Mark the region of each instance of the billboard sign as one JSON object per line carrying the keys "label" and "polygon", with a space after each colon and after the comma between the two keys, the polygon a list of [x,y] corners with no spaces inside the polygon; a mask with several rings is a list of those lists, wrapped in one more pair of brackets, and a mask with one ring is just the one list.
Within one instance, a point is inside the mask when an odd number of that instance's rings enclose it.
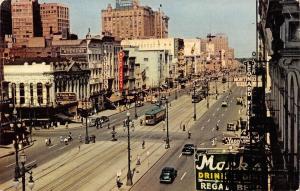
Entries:
{"label": "billboard sign", "polygon": [[[204,150],[198,150],[195,154],[195,161],[196,183],[196,190],[202,191],[213,190],[226,190],[230,191],[235,190],[265,190],[267,185],[267,171],[263,168],[262,159],[240,153],[225,153],[221,152],[209,153]],[[251,159],[252,163],[250,164]]]}
{"label": "billboard sign", "polygon": [[120,51],[118,55],[119,75],[119,91],[122,92],[123,88],[123,83],[124,83],[123,81],[124,77],[124,73],[123,68],[124,62],[123,57],[124,59],[125,53],[122,51]]}
{"label": "billboard sign", "polygon": [[78,101],[77,100],[76,95],[76,93],[72,92],[60,92],[56,93],[56,102],[59,103],[74,102]]}

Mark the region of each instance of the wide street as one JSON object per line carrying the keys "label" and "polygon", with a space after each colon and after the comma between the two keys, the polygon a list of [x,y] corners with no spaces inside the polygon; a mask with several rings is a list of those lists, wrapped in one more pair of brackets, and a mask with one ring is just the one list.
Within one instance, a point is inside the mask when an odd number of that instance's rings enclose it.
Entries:
{"label": "wide street", "polygon": [[[133,182],[134,182],[133,190],[159,190],[172,189],[181,190],[189,185],[191,191],[194,187],[193,157],[185,157],[181,156],[181,148],[185,142],[191,142],[196,144],[200,147],[209,147],[211,138],[217,136],[221,141],[221,136],[227,122],[233,120],[237,120],[237,113],[240,106],[235,106],[235,97],[241,95],[241,88],[232,87],[233,94],[229,96],[227,85],[219,83],[219,88],[227,91],[219,96],[217,101],[214,94],[209,99],[211,106],[207,112],[207,101],[203,100],[197,104],[197,123],[193,122],[193,106],[190,95],[183,94],[183,90],[178,95],[178,99],[171,102],[169,109],[169,127],[171,148],[166,150],[165,145],[166,131],[162,122],[154,126],[139,126],[139,118],[135,123],[135,129],[131,133],[131,148],[132,166],[131,170],[134,170]],[[96,134],[96,143],[90,143],[89,145],[81,144],[76,138],[80,133],[84,138],[84,132],[85,128],[80,127],[76,128],[52,130],[35,131],[33,139],[36,139],[34,146],[25,151],[28,158],[26,164],[38,163],[38,167],[33,170],[36,185],[34,190],[107,190],[116,189],[115,180],[117,173],[120,173],[124,184],[123,189],[130,189],[125,186],[127,169],[127,133],[121,124],[127,113],[123,112],[110,117],[110,128],[115,124],[118,141],[111,141],[111,129],[107,129],[107,124],[101,129],[89,128],[89,134]],[[0,190],[11,187],[11,181],[14,171],[14,155],[0,160],[1,184]],[[178,168],[178,177],[172,185],[161,185],[158,179],[161,168],[170,165]],[[59,136],[68,134],[70,130],[75,139],[69,145],[59,144]],[[138,113],[141,118],[143,114],[153,106],[146,104],[138,109]],[[45,147],[44,141],[45,137],[52,137],[53,141],[53,146]],[[221,101],[226,100],[228,96],[229,108],[221,108]],[[192,140],[187,140],[187,132],[189,128],[192,133]],[[215,130],[216,123],[220,124],[221,129],[217,132]],[[214,83],[211,83],[210,93],[215,92],[214,87]],[[134,116],[134,107],[130,110],[131,118]],[[135,165],[139,157],[141,161],[142,165]],[[141,144],[144,139],[146,148],[142,149]],[[186,131],[181,130],[184,123],[187,127]],[[174,100],[174,93],[170,96],[170,100]]]}
{"label": "wide street", "polygon": [[[236,98],[242,94],[243,89],[241,88],[234,87],[231,95],[225,94],[195,123],[191,129],[192,135],[191,140],[187,139],[187,138],[179,140],[174,144],[165,156],[158,161],[156,165],[147,172],[139,182],[135,184],[131,190],[135,191],[144,190],[153,190],[157,191],[168,190],[176,191],[189,190],[195,190],[195,181],[194,160],[193,156],[183,156],[181,153],[182,146],[187,143],[193,143],[199,147],[197,148],[208,148],[212,147],[211,138],[216,137],[218,141],[218,144],[220,144],[222,138],[222,134],[225,133],[226,135],[226,126],[227,122],[236,122],[240,116],[238,111],[242,109],[240,105],[236,105]],[[162,168],[168,166],[175,167],[178,171],[178,176],[172,184],[160,184],[159,179],[160,173]],[[221,107],[221,102],[224,100],[228,100],[228,107]],[[220,129],[216,132],[216,125],[218,122]]]}

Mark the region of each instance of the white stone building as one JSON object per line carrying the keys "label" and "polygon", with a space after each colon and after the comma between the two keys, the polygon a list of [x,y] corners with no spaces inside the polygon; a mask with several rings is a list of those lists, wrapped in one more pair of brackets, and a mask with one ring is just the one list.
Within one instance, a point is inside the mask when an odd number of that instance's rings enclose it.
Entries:
{"label": "white stone building", "polygon": [[9,99],[11,97],[16,108],[37,107],[49,107],[54,108],[62,104],[57,102],[57,96],[59,92],[74,93],[76,96],[74,102],[88,97],[89,88],[88,83],[90,72],[87,68],[87,65],[77,62],[59,58],[28,58],[24,59],[16,59],[11,61],[4,65],[4,73],[5,79],[9,84]]}

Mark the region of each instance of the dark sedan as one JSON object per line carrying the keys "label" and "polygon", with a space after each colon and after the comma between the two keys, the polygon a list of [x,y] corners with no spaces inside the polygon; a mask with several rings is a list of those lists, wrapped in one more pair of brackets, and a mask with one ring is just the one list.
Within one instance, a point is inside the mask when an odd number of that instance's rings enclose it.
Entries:
{"label": "dark sedan", "polygon": [[162,170],[160,177],[160,183],[172,183],[175,179],[177,175],[177,170],[176,170],[172,167],[164,167]]}
{"label": "dark sedan", "polygon": [[185,144],[182,150],[182,155],[193,155],[194,154],[194,150],[195,148],[194,144]]}

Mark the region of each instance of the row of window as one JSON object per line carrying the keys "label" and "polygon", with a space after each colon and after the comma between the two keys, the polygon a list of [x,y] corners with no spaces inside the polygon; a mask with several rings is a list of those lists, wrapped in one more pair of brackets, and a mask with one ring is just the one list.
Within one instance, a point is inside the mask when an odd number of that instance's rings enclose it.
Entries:
{"label": "row of window", "polygon": [[[42,83],[38,83],[36,84],[37,88],[37,91],[36,96],[39,104],[43,104],[43,85]],[[25,96],[26,98],[25,91],[25,85],[24,83],[20,83],[19,86],[19,95],[20,99],[19,104],[25,104]],[[34,102],[34,93],[33,89],[34,87],[33,83],[30,83],[29,89],[30,99],[30,104],[33,104]],[[16,97],[16,84],[14,83],[12,83],[11,87],[12,97],[13,101],[14,99],[14,103],[16,103],[17,102]],[[50,101],[50,90],[49,86],[46,86],[46,95],[47,103],[51,102]]]}

